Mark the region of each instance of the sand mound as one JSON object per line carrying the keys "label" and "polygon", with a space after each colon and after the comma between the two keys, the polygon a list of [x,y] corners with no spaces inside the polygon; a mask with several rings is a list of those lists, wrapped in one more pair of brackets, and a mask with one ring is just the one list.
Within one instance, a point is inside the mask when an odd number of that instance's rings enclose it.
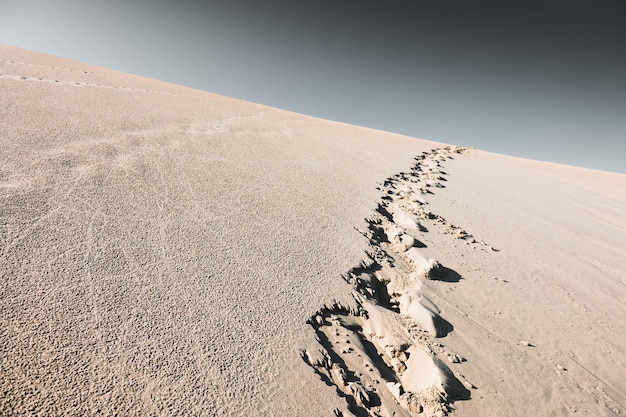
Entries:
{"label": "sand mound", "polygon": [[10,47],[0,47],[0,415],[265,415],[485,415],[626,415],[625,353],[626,279],[626,176],[492,155],[318,119]]}

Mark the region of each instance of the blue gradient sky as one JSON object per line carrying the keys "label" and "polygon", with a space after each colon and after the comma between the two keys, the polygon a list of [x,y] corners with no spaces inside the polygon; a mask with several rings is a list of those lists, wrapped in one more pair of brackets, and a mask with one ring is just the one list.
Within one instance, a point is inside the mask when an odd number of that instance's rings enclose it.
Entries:
{"label": "blue gradient sky", "polygon": [[626,2],[622,0],[469,1],[317,1],[313,2],[232,0],[228,1],[153,1],[0,0],[0,42],[320,117],[512,155],[626,173]]}

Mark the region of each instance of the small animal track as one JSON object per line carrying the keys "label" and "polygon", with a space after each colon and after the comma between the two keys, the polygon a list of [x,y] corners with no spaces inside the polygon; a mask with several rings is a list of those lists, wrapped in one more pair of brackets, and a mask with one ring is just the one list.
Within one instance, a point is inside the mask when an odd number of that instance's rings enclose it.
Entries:
{"label": "small animal track", "polygon": [[[5,63],[18,66],[23,66],[35,68],[42,68],[50,70],[54,70],[58,71],[78,73],[85,74],[96,74],[91,71],[79,70],[68,68],[63,68],[51,66],[43,65],[39,65],[31,63],[27,63],[10,60],[5,61]],[[104,74],[97,74],[100,75],[106,75]]]}
{"label": "small animal track", "polygon": [[[147,89],[140,89],[131,87],[115,85],[110,85],[86,82],[78,82],[63,80],[24,76],[16,74],[0,73],[0,79],[10,79],[25,82],[38,82],[59,85],[64,85],[82,88],[85,87],[93,88],[110,89],[147,93],[150,94],[156,94],[173,96],[197,97],[193,95],[177,94],[161,90]],[[90,74],[89,72],[84,72],[80,72]]]}
{"label": "small animal track", "polygon": [[[321,349],[317,352],[301,350],[301,357],[327,384],[335,386],[339,395],[346,399],[349,411],[357,416],[446,416],[453,410],[452,403],[460,399],[469,399],[474,386],[459,373],[451,370],[445,362],[458,364],[466,361],[463,357],[447,350],[438,340],[453,330],[453,326],[442,317],[438,308],[421,289],[424,280],[458,281],[458,274],[422,254],[425,245],[418,238],[428,230],[421,222],[443,227],[456,238],[465,240],[475,248],[489,246],[426,208],[425,196],[432,193],[432,188],[443,188],[445,180],[442,163],[466,152],[466,148],[447,147],[434,149],[415,158],[416,162],[409,173],[401,173],[385,180],[379,189],[383,195],[373,215],[367,221],[368,229],[360,232],[370,241],[366,258],[342,277],[353,287],[354,305],[348,306],[334,301],[314,313],[307,322],[314,330]],[[341,411],[335,410],[336,416],[343,415]]]}

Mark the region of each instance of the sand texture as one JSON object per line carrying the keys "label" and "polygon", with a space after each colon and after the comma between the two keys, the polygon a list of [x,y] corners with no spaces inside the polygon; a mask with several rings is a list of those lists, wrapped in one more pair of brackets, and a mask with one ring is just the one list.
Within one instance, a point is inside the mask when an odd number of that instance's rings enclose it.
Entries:
{"label": "sand texture", "polygon": [[626,176],[514,158],[319,119],[24,50],[0,45],[0,416],[115,416],[527,416],[626,416]]}

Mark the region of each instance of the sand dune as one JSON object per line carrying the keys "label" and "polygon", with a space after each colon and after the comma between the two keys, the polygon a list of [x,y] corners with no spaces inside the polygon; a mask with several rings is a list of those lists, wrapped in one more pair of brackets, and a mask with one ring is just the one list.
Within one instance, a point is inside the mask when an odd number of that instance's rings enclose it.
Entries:
{"label": "sand dune", "polygon": [[6,46],[0,48],[0,415],[291,415],[295,416],[456,415],[460,416],[593,415],[626,415],[626,176],[491,154],[323,120]]}

